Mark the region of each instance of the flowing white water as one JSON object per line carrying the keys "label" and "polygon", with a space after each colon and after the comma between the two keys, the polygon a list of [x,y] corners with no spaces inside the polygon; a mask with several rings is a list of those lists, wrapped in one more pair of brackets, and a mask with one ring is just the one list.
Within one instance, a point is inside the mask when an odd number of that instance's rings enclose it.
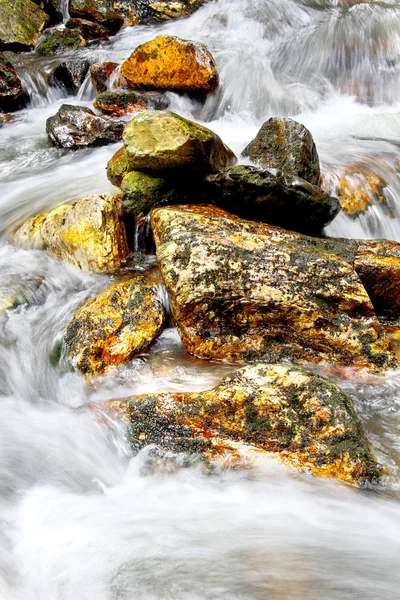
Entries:
{"label": "flowing white water", "polygon": [[[392,600],[399,596],[400,504],[400,376],[339,382],[351,395],[374,448],[387,473],[381,489],[362,491],[293,472],[267,458],[236,471],[211,471],[188,457],[164,454],[148,449],[133,457],[120,424],[97,420],[82,407],[137,392],[208,389],[232,368],[228,365],[211,365],[185,357],[175,329],[166,330],[150,353],[87,385],[83,377],[55,365],[54,354],[64,328],[77,306],[108,285],[107,276],[87,276],[38,252],[15,249],[6,242],[9,229],[31,214],[88,194],[113,190],[105,175],[105,165],[118,146],[69,153],[49,147],[44,123],[64,101],[88,105],[94,94],[87,80],[75,99],[47,81],[55,61],[20,57],[19,71],[32,98],[31,105],[0,130],[0,298],[14,292],[25,296],[25,304],[0,315],[0,600],[290,600]],[[400,238],[400,192],[398,176],[400,129],[400,1],[358,2],[347,0],[221,0],[207,4],[191,18],[154,27],[128,28],[100,47],[79,50],[92,61],[125,59],[136,46],[162,32],[205,42],[215,57],[221,77],[221,90],[202,107],[172,94],[172,110],[209,124],[238,155],[266,118],[286,114],[304,123],[313,133],[327,180],[349,164],[371,166],[387,183],[385,193],[390,212],[376,204],[355,221],[341,214],[326,230],[331,236]]]}

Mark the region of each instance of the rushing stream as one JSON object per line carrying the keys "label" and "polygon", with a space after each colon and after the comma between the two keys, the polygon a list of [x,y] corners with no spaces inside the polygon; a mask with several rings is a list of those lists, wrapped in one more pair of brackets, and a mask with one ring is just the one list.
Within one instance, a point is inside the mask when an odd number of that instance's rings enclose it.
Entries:
{"label": "rushing stream", "polygon": [[[188,457],[175,456],[148,449],[133,457],[120,424],[94,418],[84,405],[144,392],[207,389],[233,368],[228,365],[203,363],[185,356],[175,329],[167,329],[149,353],[88,384],[80,374],[63,371],[53,360],[54,348],[75,309],[109,282],[108,276],[88,276],[37,251],[18,250],[7,243],[9,229],[31,214],[92,193],[116,191],[105,176],[105,165],[119,145],[71,153],[49,147],[44,122],[65,102],[90,105],[95,95],[88,78],[76,97],[67,97],[64,89],[46,84],[52,60],[25,55],[18,56],[17,70],[32,98],[29,107],[17,113],[0,131],[0,296],[23,289],[29,303],[0,315],[0,600],[395,600],[400,594],[400,373],[366,379],[339,381],[353,400],[386,475],[379,490],[359,490],[292,471],[269,458],[260,459],[239,469],[211,471]],[[400,132],[400,0],[359,2],[344,0],[212,0],[190,18],[158,26],[126,28],[108,42],[77,51],[91,61],[124,60],[136,46],[162,32],[204,42],[215,56],[222,83],[220,91],[201,106],[171,93],[172,109],[215,130],[238,155],[268,117],[289,115],[310,128],[317,145],[326,182],[332,182],[342,167],[355,164],[369,166],[386,181],[386,207],[374,204],[357,220],[341,214],[326,230],[332,236],[400,239],[400,184],[398,175]]]}

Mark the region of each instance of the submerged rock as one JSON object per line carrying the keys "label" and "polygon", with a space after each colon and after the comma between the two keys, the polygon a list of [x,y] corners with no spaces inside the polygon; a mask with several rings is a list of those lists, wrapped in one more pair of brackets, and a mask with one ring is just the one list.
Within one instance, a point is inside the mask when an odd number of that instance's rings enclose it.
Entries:
{"label": "submerged rock", "polygon": [[13,65],[5,57],[1,52],[0,54],[0,109],[5,110],[15,110],[21,107],[23,100],[23,91],[21,82],[15,71]]}
{"label": "submerged rock", "polygon": [[27,50],[34,47],[41,32],[49,20],[48,16],[43,10],[30,0],[0,0],[0,48],[5,49]]}
{"label": "submerged rock", "polygon": [[327,362],[377,372],[398,366],[387,338],[377,318],[367,293],[354,269],[340,257],[327,251],[315,240],[258,222],[245,221],[217,208],[208,206],[170,206],[152,210],[152,227],[157,249],[157,256],[170,300],[172,313],[186,351],[200,358],[234,361],[252,361],[260,359],[270,362]]}
{"label": "submerged rock", "polygon": [[35,247],[47,250],[51,255],[68,262],[87,272],[106,272],[118,270],[129,252],[127,244],[125,228],[122,219],[120,198],[103,195],[93,195],[80,200],[72,204],[61,205],[47,213],[41,214],[26,221],[12,236],[12,241],[16,244],[26,247]]}
{"label": "submerged rock", "polygon": [[35,49],[38,54],[45,56],[50,56],[62,52],[84,46],[86,45],[86,41],[78,31],[69,29],[61,29],[57,28],[57,29],[46,31],[44,38],[36,47]]}
{"label": "submerged rock", "polygon": [[98,23],[92,21],[88,21],[83,19],[71,18],[66,22],[65,27],[69,29],[78,31],[81,35],[86,41],[99,40],[105,40],[110,37],[111,33],[108,29]]}
{"label": "submerged rock", "polygon": [[271,452],[278,458],[298,469],[309,471],[318,476],[331,477],[353,483],[362,483],[376,480],[378,472],[376,463],[350,399],[341,389],[326,378],[296,367],[261,363],[245,367],[228,376],[212,389],[202,392],[148,394],[108,403],[108,407],[123,415],[128,420],[130,441],[137,449],[150,443],[173,451],[202,452],[211,457],[228,452],[255,450]]}
{"label": "submerged rock", "polygon": [[124,18],[113,9],[113,2],[110,0],[68,0],[68,7],[70,16],[80,18],[91,21],[96,21],[114,33],[118,31],[124,23]]}
{"label": "submerged rock", "polygon": [[318,153],[311,133],[305,126],[289,118],[272,118],[263,124],[256,136],[243,151],[243,156],[248,156],[258,167],[278,169],[293,177],[299,177],[317,186],[320,178],[320,169]]}
{"label": "submerged rock", "polygon": [[112,284],[108,289],[89,301],[76,312],[67,328],[63,341],[64,353],[70,365],[88,375],[96,375],[106,372],[108,368],[130,360],[149,346],[160,334],[166,322],[166,312],[157,292],[155,284],[141,275],[130,279]]}
{"label": "submerged rock", "polygon": [[46,130],[50,139],[55,146],[73,149],[78,149],[83,147],[113,143],[121,139],[125,123],[111,120],[104,117],[96,116],[92,110],[83,106],[77,106],[64,104],[60,108],[57,113],[46,121]]}
{"label": "submerged rock", "polygon": [[154,39],[139,46],[121,66],[121,73],[133,88],[139,88],[157,90],[169,90],[180,93],[205,94],[213,92],[218,84],[218,76],[213,58],[206,46],[198,42],[193,42],[170,36],[160,35]]}
{"label": "submerged rock", "polygon": [[124,90],[120,91],[106,91],[98,95],[94,102],[95,107],[105,113],[114,116],[119,116],[135,112],[140,112],[144,110],[165,110],[170,105],[170,100],[166,95],[155,92],[145,92],[127,91]]}
{"label": "submerged rock", "polygon": [[125,176],[129,173],[131,169],[129,163],[129,158],[123,145],[112,157],[107,164],[107,176],[110,182],[117,187],[121,187],[122,181]]}
{"label": "submerged rock", "polygon": [[78,92],[84,80],[89,69],[89,61],[85,59],[76,59],[72,58],[61,62],[56,68],[53,73],[54,78],[65,86],[67,90],[74,94]]}
{"label": "submerged rock", "polygon": [[153,172],[161,172],[166,170],[177,169],[193,172],[198,176],[215,171],[235,163],[237,159],[233,153],[214,132],[198,124],[173,113],[153,111],[147,111],[133,117],[124,130],[123,139],[131,170],[141,170]]}
{"label": "submerged rock", "polygon": [[239,165],[209,176],[205,179],[203,195],[205,201],[214,203],[218,206],[242,217],[258,220],[308,234],[315,235],[320,235],[324,226],[331,222],[340,210],[339,200],[330,196],[320,188],[306,181],[279,171],[261,170],[251,166]]}

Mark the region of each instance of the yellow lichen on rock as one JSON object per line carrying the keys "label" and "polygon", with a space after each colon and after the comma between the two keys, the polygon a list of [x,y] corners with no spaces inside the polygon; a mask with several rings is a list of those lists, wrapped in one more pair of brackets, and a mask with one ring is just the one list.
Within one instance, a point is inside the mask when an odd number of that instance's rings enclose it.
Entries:
{"label": "yellow lichen on rock", "polygon": [[244,368],[228,376],[212,389],[202,392],[148,394],[108,403],[108,408],[121,414],[129,423],[131,443],[137,448],[146,444],[156,444],[174,451],[200,452],[212,457],[226,453],[237,453],[242,447],[270,452],[285,462],[299,469],[309,471],[319,476],[331,477],[353,483],[376,479],[377,467],[368,443],[363,433],[361,424],[347,395],[326,378],[295,367],[258,363]]}
{"label": "yellow lichen on rock", "polygon": [[129,252],[124,225],[122,219],[120,198],[104,195],[93,195],[80,200],[72,204],[62,205],[47,213],[34,217],[23,224],[12,236],[12,242],[27,247],[35,247],[46,249],[51,255],[75,265],[85,272],[102,272],[113,271],[120,268],[121,264]]}
{"label": "yellow lichen on rock", "polygon": [[115,283],[106,290],[88,302],[77,311],[67,328],[63,343],[65,353],[69,364],[88,375],[96,375],[106,372],[110,366],[116,366],[131,359],[148,347],[161,332],[166,320],[166,313],[153,282],[142,276]]}
{"label": "yellow lichen on rock", "polygon": [[385,181],[370,169],[364,166],[360,166],[346,169],[339,181],[339,194],[341,207],[344,212],[351,216],[355,216],[366,211],[373,202],[386,203],[386,199],[382,191],[386,185]]}
{"label": "yellow lichen on rock", "polygon": [[214,91],[218,84],[218,76],[214,60],[207,48],[202,43],[184,40],[173,36],[161,35],[150,41],[139,46],[121,66],[121,73],[132,87],[137,88],[160,90],[168,90],[185,93],[195,93],[206,94]]}

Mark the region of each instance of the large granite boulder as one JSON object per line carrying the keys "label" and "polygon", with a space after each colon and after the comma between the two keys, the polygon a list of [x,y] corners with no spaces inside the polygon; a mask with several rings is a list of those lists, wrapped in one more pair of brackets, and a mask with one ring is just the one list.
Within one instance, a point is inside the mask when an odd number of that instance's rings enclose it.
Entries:
{"label": "large granite boulder", "polygon": [[48,15],[38,6],[30,0],[0,0],[0,48],[14,50],[27,50],[34,47],[41,32],[47,23],[49,19]]}
{"label": "large granite boulder", "polygon": [[55,115],[47,119],[46,124],[46,130],[51,141],[55,146],[73,149],[78,149],[83,147],[104,145],[109,143],[113,143],[121,139],[125,123],[98,116],[89,108],[82,106],[78,106],[63,104]]}
{"label": "large granite boulder", "polygon": [[148,347],[161,332],[165,324],[167,315],[157,290],[157,285],[143,276],[136,277],[114,283],[106,290],[90,300],[76,312],[68,326],[63,341],[63,353],[71,366],[88,375],[96,375],[106,372],[108,368],[130,360]]}
{"label": "large granite boulder", "polygon": [[108,408],[115,411],[128,421],[130,441],[136,449],[150,443],[177,452],[200,452],[210,457],[252,451],[266,451],[294,467],[324,477],[332,477],[352,483],[363,483],[377,480],[378,468],[350,399],[340,388],[325,378],[297,367],[259,363],[241,369],[226,377],[212,389],[202,392],[148,394],[108,403]]}
{"label": "large granite boulder", "polygon": [[87,272],[111,272],[119,269],[130,251],[127,245],[125,228],[122,219],[120,198],[103,195],[96,195],[84,198],[72,204],[61,205],[47,213],[41,214],[26,221],[12,236],[13,243],[26,247],[34,247],[44,249],[55,257],[68,262]]}
{"label": "large granite boulder", "polygon": [[77,30],[56,28],[51,30],[47,30],[42,39],[38,44],[35,49],[37,53],[43,56],[50,56],[80,47],[86,46],[86,41],[80,33]]}
{"label": "large granite boulder", "polygon": [[121,66],[121,73],[133,88],[157,90],[168,90],[180,93],[198,94],[203,95],[213,92],[218,84],[218,76],[215,64],[212,56],[206,47],[200,43],[185,40],[171,36],[160,35],[154,39],[139,46]]}
{"label": "large granite boulder", "polygon": [[320,169],[318,153],[311,133],[305,126],[289,118],[272,118],[263,124],[256,136],[243,151],[242,155],[248,157],[258,166],[264,168],[272,168],[281,170],[293,177],[299,177],[315,185],[319,185]]}
{"label": "large granite boulder", "polygon": [[21,82],[15,71],[13,65],[5,57],[1,52],[0,55],[0,110],[15,110],[21,107],[23,100],[23,91]]}
{"label": "large granite boulder", "polygon": [[270,362],[322,362],[378,372],[398,366],[387,338],[376,316],[370,299],[356,272],[349,263],[303,236],[261,223],[242,220],[220,209],[209,206],[170,206],[153,209],[151,218],[158,258],[171,305],[171,310],[186,351],[202,359],[221,359],[231,361],[252,361],[260,359]]}
{"label": "large granite boulder", "polygon": [[94,101],[95,108],[111,116],[120,116],[131,113],[140,112],[147,110],[166,110],[170,104],[170,99],[164,94],[156,92],[140,92],[129,90],[120,90],[118,91],[106,91],[99,94]]}
{"label": "large granite boulder", "polygon": [[68,0],[69,17],[75,17],[99,23],[114,33],[119,30],[124,23],[124,18],[113,9],[113,0]]}
{"label": "large granite boulder", "polygon": [[331,222],[340,210],[340,204],[338,200],[325,192],[320,188],[304,180],[281,171],[271,170],[263,170],[250,166],[239,165],[208,176],[203,183],[203,195],[204,201],[214,203],[218,206],[242,217],[258,220],[311,235],[320,235],[324,226]]}
{"label": "large granite boulder", "polygon": [[130,170],[142,170],[152,172],[162,172],[168,170],[178,170],[187,172],[193,172],[199,177],[203,174],[211,173],[235,163],[237,159],[233,153],[214,132],[198,124],[176,114],[159,111],[147,111],[136,115],[128,123],[123,134],[123,141],[130,166]]}

